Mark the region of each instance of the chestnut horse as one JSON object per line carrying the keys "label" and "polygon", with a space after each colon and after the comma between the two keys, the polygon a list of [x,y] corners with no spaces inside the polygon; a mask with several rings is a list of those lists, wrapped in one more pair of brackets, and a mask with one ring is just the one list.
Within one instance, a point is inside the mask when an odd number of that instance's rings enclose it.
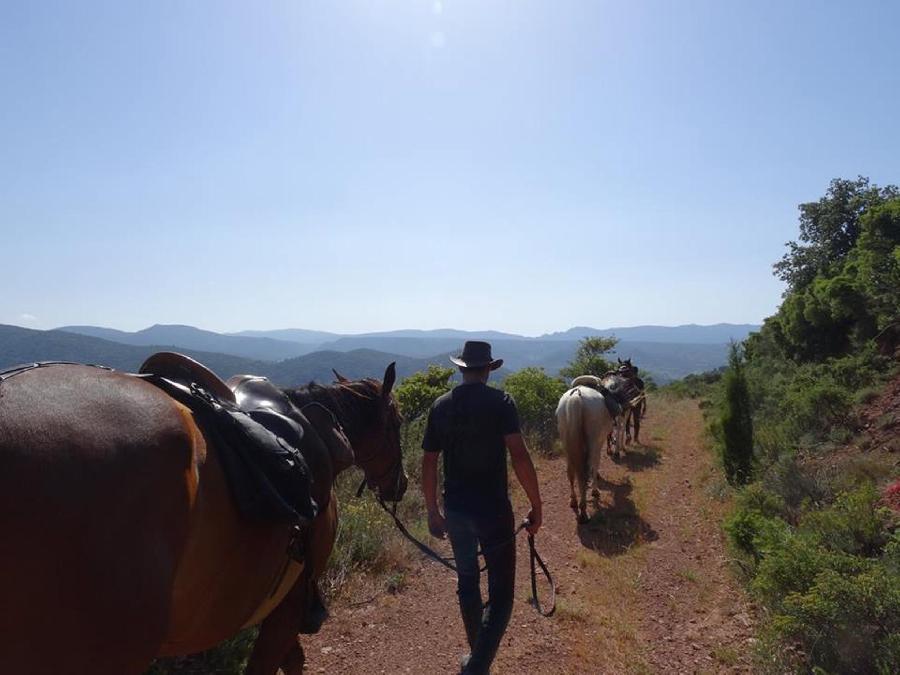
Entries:
{"label": "chestnut horse", "polygon": [[[335,525],[335,503],[330,499],[311,526],[308,554],[303,565],[290,560],[285,553],[291,537],[291,526],[256,523],[242,518],[233,504],[214,445],[195,422],[192,413],[153,385],[125,374],[75,364],[30,369],[0,382],[0,593],[4,609],[0,617],[0,673],[141,674],[156,656],[192,653],[209,647],[266,617],[287,598],[288,603],[322,563],[314,542]],[[358,415],[350,439],[371,484],[388,500],[399,500],[406,487],[390,392],[396,375],[391,363],[382,382],[363,381],[322,388]],[[292,646],[287,644],[281,657],[290,661]],[[326,438],[335,429],[314,426]],[[307,611],[309,593],[298,609]],[[322,473],[311,466],[315,482]]]}

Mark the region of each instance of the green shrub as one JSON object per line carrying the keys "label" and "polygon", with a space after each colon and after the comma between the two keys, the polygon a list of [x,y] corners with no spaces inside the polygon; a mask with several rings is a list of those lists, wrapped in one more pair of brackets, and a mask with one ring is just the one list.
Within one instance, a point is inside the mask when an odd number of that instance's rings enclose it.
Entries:
{"label": "green shrub", "polygon": [[874,566],[855,575],[849,575],[833,570],[823,570],[806,592],[790,594],[784,602],[783,610],[774,620],[774,629],[788,639],[800,640],[805,647],[808,659],[826,670],[844,673],[895,673],[900,665],[898,638],[900,638],[900,577],[891,573],[882,566]]}
{"label": "green shrub", "polygon": [[396,388],[394,394],[403,415],[407,420],[412,420],[427,413],[434,400],[452,388],[451,379],[456,371],[452,368],[431,364],[426,370],[417,372],[404,379]]}
{"label": "green shrub", "polygon": [[889,540],[889,510],[879,505],[880,495],[873,484],[866,483],[854,491],[840,494],[833,505],[823,509],[808,512],[801,520],[800,529],[816,538],[821,545],[833,550],[866,557],[879,556]]}
{"label": "green shrub", "polygon": [[361,499],[351,498],[342,500],[339,504],[339,519],[338,542],[332,554],[330,565],[340,569],[361,568],[375,568],[379,566],[384,548],[384,542],[392,533],[392,525],[375,500],[365,495]]}
{"label": "green shrub", "polygon": [[796,453],[789,451],[782,454],[769,465],[762,478],[762,482],[766,489],[778,497],[783,503],[785,508],[782,514],[789,523],[796,524],[802,507],[805,503],[816,503],[824,497],[824,489],[814,477],[802,470],[797,461]]}
{"label": "green shrub", "polygon": [[[712,394],[715,386],[720,382],[724,368],[697,374],[690,374],[679,380],[670,383],[660,388],[662,392],[669,393],[678,398],[692,398],[696,399],[708,397]],[[647,389],[652,390],[648,384]]]}
{"label": "green shrub", "polygon": [[846,425],[851,421],[853,407],[852,396],[848,389],[836,383],[830,378],[815,379],[804,378],[793,383],[785,403],[790,418],[800,433],[815,431],[821,436],[832,426],[836,424]]}
{"label": "green shrub", "polygon": [[721,431],[721,453],[724,470],[729,483],[736,485],[746,484],[751,479],[753,458],[753,433],[752,412],[748,387],[743,366],[743,357],[736,344],[731,344],[729,358],[729,366],[723,377],[724,401],[720,416],[719,427]]}
{"label": "green shrub", "polygon": [[819,544],[814,537],[796,533],[791,533],[777,539],[773,538],[761,543],[762,558],[756,569],[756,575],[750,586],[758,596],[773,607],[780,608],[786,597],[794,593],[805,593],[814,583],[819,574],[829,570],[844,574],[855,574],[866,566],[866,561],[840,552],[831,551]]}
{"label": "green shrub", "polygon": [[725,529],[733,546],[741,552],[751,556],[756,563],[761,560],[765,552],[770,549],[788,534],[788,526],[780,517],[785,513],[786,507],[782,499],[773,493],[766,491],[758,482],[748,486],[738,494],[734,510],[725,522]]}
{"label": "green shrub", "polygon": [[512,396],[518,409],[522,430],[531,445],[544,454],[550,454],[553,449],[553,442],[556,432],[556,421],[555,412],[559,399],[569,387],[563,380],[549,376],[541,368],[529,367],[518,371],[506,377],[502,384],[503,389]]}
{"label": "green shrub", "polygon": [[145,675],[243,675],[259,630],[254,627],[242,631],[232,638],[224,641],[216,647],[201,653],[187,656],[157,659],[146,672]]}

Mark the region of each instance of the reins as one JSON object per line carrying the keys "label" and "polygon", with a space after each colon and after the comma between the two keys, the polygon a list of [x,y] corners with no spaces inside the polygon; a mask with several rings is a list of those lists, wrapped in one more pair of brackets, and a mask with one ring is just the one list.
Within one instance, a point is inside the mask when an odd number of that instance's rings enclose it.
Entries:
{"label": "reins", "polygon": [[[532,604],[542,616],[549,617],[554,614],[556,607],[556,590],[554,581],[548,568],[536,549],[534,535],[529,533],[527,537],[529,549],[529,553],[532,599]],[[396,514],[396,501],[391,509],[379,496],[378,502],[381,507],[392,519],[402,535],[424,554],[450,570],[458,572],[458,568],[455,564],[455,558],[443,556],[410,533],[408,529]],[[537,570],[538,566],[546,578],[550,591],[549,609],[545,609],[539,599],[537,587]],[[517,536],[527,525],[527,520],[518,526],[510,539],[494,544],[491,548],[505,545],[515,540]],[[482,548],[478,555],[484,557],[485,552]],[[487,568],[485,564],[479,571],[484,572]]]}

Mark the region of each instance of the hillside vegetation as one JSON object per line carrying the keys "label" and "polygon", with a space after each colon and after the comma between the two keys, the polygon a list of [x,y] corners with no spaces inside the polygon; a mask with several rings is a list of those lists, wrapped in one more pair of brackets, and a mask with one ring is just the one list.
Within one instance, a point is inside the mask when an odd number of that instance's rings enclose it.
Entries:
{"label": "hillside vegetation", "polygon": [[897,328],[900,315],[900,194],[895,187],[879,188],[861,179],[833,181],[820,201],[800,205],[800,236],[774,270],[788,285],[781,308],[731,356],[730,366],[723,377],[695,378],[680,385],[687,393],[708,392],[712,400],[711,428],[728,478],[739,490],[734,511],[725,525],[750,588],[768,614],[760,665],[764,670],[849,673],[900,672],[900,537],[897,508],[897,418],[896,382],[882,395],[883,386],[897,377]]}

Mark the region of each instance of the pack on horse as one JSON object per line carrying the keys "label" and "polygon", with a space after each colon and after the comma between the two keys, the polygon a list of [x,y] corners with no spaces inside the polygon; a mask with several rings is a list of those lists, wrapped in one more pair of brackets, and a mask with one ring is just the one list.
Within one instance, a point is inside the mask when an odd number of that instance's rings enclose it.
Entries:
{"label": "pack on horse", "polygon": [[[150,382],[125,374],[83,365],[63,364],[26,368],[0,376],[0,589],[5,604],[0,620],[0,673],[141,674],[156,656],[192,653],[211,647],[243,627],[264,621],[248,672],[273,674],[279,666],[294,675],[303,657],[295,636],[301,630],[315,629],[323,616],[314,585],[333,544],[337,514],[330,481],[348,463],[347,444],[339,426],[345,426],[357,462],[383,499],[399,501],[406,487],[397,432],[399,420],[390,392],[396,375],[391,363],[382,382],[366,380],[286,392],[292,402],[303,404],[322,399],[325,410],[294,411],[304,422],[304,453],[312,478],[312,491],[319,507],[306,532],[300,561],[287,556],[296,529],[289,524],[252,521],[239,514],[227,484],[214,435],[199,422],[194,412]],[[230,390],[213,375],[206,389]]]}

